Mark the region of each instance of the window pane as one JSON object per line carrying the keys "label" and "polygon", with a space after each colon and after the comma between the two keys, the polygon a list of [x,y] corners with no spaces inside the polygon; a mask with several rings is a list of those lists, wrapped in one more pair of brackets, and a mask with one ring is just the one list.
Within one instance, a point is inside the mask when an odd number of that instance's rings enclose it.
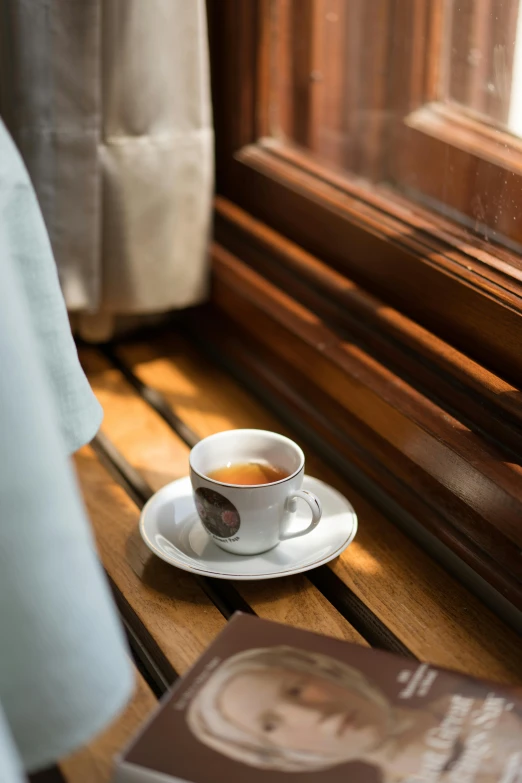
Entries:
{"label": "window pane", "polygon": [[500,242],[518,253],[522,252],[522,141],[522,36],[521,0],[272,0],[270,85],[268,118],[270,135],[288,146],[303,149],[326,168],[390,187],[489,241]]}
{"label": "window pane", "polygon": [[[359,152],[358,145],[362,128],[366,123],[373,128],[376,120],[374,99],[378,99],[378,95],[372,96],[370,85],[378,92],[385,86],[381,75],[378,80],[374,78],[382,64],[376,58],[386,56],[385,48],[375,35],[372,47],[368,47],[361,35],[371,18],[386,20],[389,0],[304,0],[274,0],[274,15],[272,59],[273,86],[271,113],[271,133],[276,137],[293,142],[317,153],[326,162],[351,170],[358,167]],[[361,83],[360,76],[363,72],[368,75],[365,84]]]}
{"label": "window pane", "polygon": [[522,135],[522,19],[519,13],[520,0],[450,0],[446,12],[449,29],[448,48],[444,55],[448,75],[442,87],[443,97],[477,113],[486,119],[518,136]]}

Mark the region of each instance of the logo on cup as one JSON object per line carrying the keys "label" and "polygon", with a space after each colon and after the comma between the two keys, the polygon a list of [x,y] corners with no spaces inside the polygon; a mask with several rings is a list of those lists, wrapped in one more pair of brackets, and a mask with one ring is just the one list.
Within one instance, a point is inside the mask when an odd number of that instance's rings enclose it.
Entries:
{"label": "logo on cup", "polygon": [[240,527],[240,515],[236,508],[229,500],[219,493],[208,488],[198,488],[195,493],[196,506],[200,518],[204,526],[210,534],[214,535],[219,538],[230,538],[236,534]]}

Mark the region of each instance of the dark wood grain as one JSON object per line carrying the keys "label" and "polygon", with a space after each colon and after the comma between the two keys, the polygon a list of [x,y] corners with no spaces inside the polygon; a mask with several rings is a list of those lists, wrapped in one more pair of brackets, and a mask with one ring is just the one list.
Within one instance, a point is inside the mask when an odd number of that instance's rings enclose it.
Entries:
{"label": "dark wood grain", "polygon": [[521,601],[518,562],[521,518],[519,468],[511,462],[511,458],[444,412],[383,367],[350,341],[342,341],[315,316],[225,252],[215,250],[215,300],[245,332],[251,334],[301,378],[300,394],[305,398],[316,389],[333,405],[327,410],[330,417],[336,410],[335,431],[364,447],[371,459],[382,463],[382,471],[395,475],[406,489],[401,492],[406,503],[409,494],[427,502],[438,515],[432,531],[456,545],[456,536],[461,538],[460,555],[467,555],[474,568],[482,559],[482,573],[512,600]]}
{"label": "dark wood grain", "polygon": [[[268,25],[273,39],[266,42],[266,47],[270,50],[277,48],[276,61],[279,65],[285,64],[289,72],[281,75],[281,84],[279,80],[279,70],[272,98],[275,104],[270,109],[281,117],[277,131],[292,139],[302,146],[314,149],[318,146],[318,126],[322,87],[324,75],[321,71],[322,39],[316,34],[322,8],[322,0],[285,0],[276,4],[274,11],[277,15],[277,26]],[[279,85],[287,83],[285,93],[281,93]]]}
{"label": "dark wood grain", "polygon": [[522,398],[517,388],[487,370],[464,354],[370,294],[352,281],[223,197],[217,196],[215,203],[215,236],[218,242],[303,304],[343,336],[354,340],[398,375],[474,428],[511,449],[518,458],[522,458]]}
{"label": "dark wood grain", "polygon": [[390,180],[405,194],[447,215],[464,216],[464,223],[484,239],[508,245],[519,254],[522,243],[522,221],[517,207],[522,194],[522,181],[520,144],[510,142],[508,133],[491,128],[488,134],[483,133],[483,124],[477,119],[471,119],[459,109],[447,110],[443,103],[420,108],[405,118],[398,137],[398,149],[390,165]]}
{"label": "dark wood grain", "polygon": [[[259,27],[262,5],[262,0],[249,0],[248,4],[240,0],[229,0],[224,4],[218,0],[207,0],[211,62],[211,73],[213,108],[216,144],[216,174],[218,182],[228,179],[228,167],[227,162],[234,152],[257,137],[256,111],[258,87],[258,64],[267,60],[258,55]],[[226,22],[222,17],[226,12]]]}
{"label": "dark wood grain", "polygon": [[227,192],[246,209],[390,305],[505,379],[518,384],[522,381],[522,367],[518,347],[522,337],[521,290],[516,264],[499,271],[482,252],[475,256],[454,247],[434,231],[431,235],[416,231],[408,220],[399,220],[363,202],[364,190],[357,196],[342,191],[258,145],[250,145],[237,154],[234,165],[238,168],[238,189]]}
{"label": "dark wood grain", "polygon": [[[383,144],[383,133],[386,125],[384,108],[387,84],[380,76],[386,69],[390,39],[388,25],[392,3],[388,0],[379,0],[370,4],[356,0],[277,0],[268,14],[268,42],[259,41],[258,50],[268,49],[270,91],[268,100],[271,123],[264,128],[257,128],[258,136],[272,136],[301,147],[314,154],[323,165],[342,168],[372,177],[379,177]],[[263,97],[258,95],[258,110],[263,111]],[[371,48],[366,44],[370,35],[372,43]]]}
{"label": "dark wood grain", "polygon": [[[237,30],[239,16],[227,4],[213,5],[222,41],[214,86],[218,143],[218,192],[230,200],[217,199],[217,230],[221,242],[261,274],[249,293],[267,279],[306,307],[307,317],[293,313],[294,327],[318,316],[337,342],[344,342],[390,373],[386,384],[400,394],[409,412],[431,403],[431,414],[411,430],[381,408],[381,419],[372,403],[379,394],[376,376],[364,378],[364,415],[354,409],[359,370],[353,367],[353,386],[345,386],[346,377],[327,371],[322,344],[331,338],[308,326],[306,351],[298,338],[280,338],[282,325],[274,307],[269,315],[231,279],[215,287],[218,305],[256,339],[267,333],[265,362],[251,371],[269,377],[268,384],[298,409],[316,433],[349,457],[410,516],[422,524],[501,593],[521,606],[519,567],[521,525],[519,499],[512,500],[521,453],[522,313],[522,264],[520,256],[470,232],[451,219],[414,204],[386,186],[369,186],[346,171],[334,171],[317,158],[276,137],[265,138],[270,131],[262,101],[274,101],[274,88],[266,90],[266,68],[275,39],[265,4],[241,8],[242,35],[228,38],[234,45],[226,46],[228,31]],[[392,124],[380,132],[402,133],[424,100],[438,100],[440,48],[444,40],[444,3],[408,2],[394,5],[393,16],[376,33],[384,63],[392,47],[390,91],[378,100],[390,101]],[[459,140],[455,154],[482,154],[485,168],[494,163],[498,171],[515,170],[521,158],[517,139],[499,147],[498,131],[484,123],[477,137],[477,122],[461,114],[444,120],[448,133],[458,127]],[[436,183],[444,168],[437,152],[421,152],[414,168]],[[469,176],[451,176],[451,187],[465,200],[469,194]],[[516,235],[521,220],[511,212],[519,200],[514,193],[507,214]],[[426,449],[412,457],[408,443],[416,442],[415,429]],[[289,52],[280,50],[277,56],[288,72]],[[322,384],[310,375],[316,363],[321,369]],[[335,411],[341,430],[322,411]],[[241,120],[231,108],[242,103]],[[401,141],[388,137],[388,151]],[[395,442],[383,433],[395,428]],[[363,5],[355,3],[351,12],[358,14]],[[346,402],[333,397],[342,389]],[[283,89],[296,96],[289,83]],[[248,312],[254,303],[255,320]],[[498,152],[492,160],[491,144]]]}
{"label": "dark wood grain", "polygon": [[[407,1],[399,4],[397,17],[390,33],[396,41],[392,71],[393,102],[389,109],[395,118],[392,149],[387,157],[386,180],[415,200],[468,225],[469,234],[510,245],[520,254],[522,223],[517,207],[522,188],[520,140],[501,127],[510,105],[509,84],[511,79],[515,37],[513,31],[519,4],[512,2],[497,3],[492,0],[459,3],[451,8],[439,1],[428,4]],[[468,59],[470,52],[479,53],[478,61],[471,67]],[[435,12],[425,13],[431,4]],[[438,71],[440,77],[433,79],[433,73]]]}
{"label": "dark wood grain", "polygon": [[[522,362],[519,349],[522,336],[522,297],[520,256],[488,241],[491,237],[474,236],[450,219],[401,197],[386,186],[369,186],[348,173],[330,170],[319,160],[274,138],[262,139],[267,129],[255,119],[268,115],[260,100],[273,100],[273,90],[260,90],[255,86],[269,78],[257,71],[272,61],[266,52],[272,39],[258,19],[266,11],[257,3],[213,3],[213,16],[220,44],[214,60],[214,97],[216,114],[218,191],[378,297],[508,382],[522,383]],[[472,220],[480,223],[482,211],[500,232],[517,240],[522,222],[516,208],[520,196],[517,175],[498,164],[493,175],[486,137],[463,150],[462,123],[455,127],[460,143],[449,151],[428,135],[419,145],[403,143],[400,136],[413,131],[404,120],[427,99],[433,100],[441,36],[442,3],[408,2],[395,5],[397,34],[383,13],[377,15],[382,26],[376,31],[372,22],[372,45],[378,40],[376,78],[369,78],[380,117],[397,117],[398,126],[365,130],[367,138],[387,137],[388,160],[394,170],[388,175],[412,190],[417,171],[435,189],[437,197],[445,187],[454,208],[460,198],[463,213],[472,209]],[[386,62],[397,71],[386,101],[391,100],[388,113],[377,83],[388,77]],[[476,154],[481,143],[484,157],[475,164],[478,181],[465,159]],[[384,43],[398,34],[403,45],[395,43],[391,59]],[[512,143],[505,137],[493,141],[499,150]],[[449,172],[444,162],[448,154],[457,168]],[[514,146],[510,153],[513,166],[520,157]],[[351,139],[357,148],[357,136],[349,119]],[[471,203],[473,189],[484,204]],[[455,156],[464,162],[459,170]]]}

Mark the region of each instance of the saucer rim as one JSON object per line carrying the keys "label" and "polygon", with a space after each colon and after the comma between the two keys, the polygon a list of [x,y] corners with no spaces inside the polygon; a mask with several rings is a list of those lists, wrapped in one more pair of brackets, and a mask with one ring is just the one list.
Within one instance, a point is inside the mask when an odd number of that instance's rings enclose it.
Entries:
{"label": "saucer rim", "polygon": [[[148,508],[160,493],[164,492],[173,485],[190,479],[189,475],[181,477],[170,482],[160,489],[149,498],[141,510],[139,524],[139,531],[142,539],[152,553],[171,566],[196,575],[225,580],[246,581],[253,581],[280,578],[306,572],[324,565],[339,556],[353,542],[358,530],[358,517],[350,501],[335,488],[327,483],[306,473],[304,479],[308,478],[323,484],[342,498],[343,502],[348,506],[346,513],[351,515],[352,527],[346,539],[337,547],[335,551],[320,559],[311,563],[275,572],[266,572],[253,574],[235,573],[207,569],[179,560],[175,563],[161,552],[150,538],[145,529],[145,517]],[[255,559],[257,555],[239,556]],[[183,553],[172,543],[182,557]]]}

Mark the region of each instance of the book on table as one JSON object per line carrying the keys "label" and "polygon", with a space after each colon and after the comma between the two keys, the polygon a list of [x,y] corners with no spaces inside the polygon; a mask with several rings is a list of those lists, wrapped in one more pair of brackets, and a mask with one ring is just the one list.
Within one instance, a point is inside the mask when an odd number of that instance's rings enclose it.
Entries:
{"label": "book on table", "polygon": [[238,613],[191,670],[175,686],[117,762],[116,783],[168,783],[175,780],[190,783],[240,783],[297,783],[301,781],[331,783],[522,783],[522,698],[520,690],[489,683],[413,660]]}

